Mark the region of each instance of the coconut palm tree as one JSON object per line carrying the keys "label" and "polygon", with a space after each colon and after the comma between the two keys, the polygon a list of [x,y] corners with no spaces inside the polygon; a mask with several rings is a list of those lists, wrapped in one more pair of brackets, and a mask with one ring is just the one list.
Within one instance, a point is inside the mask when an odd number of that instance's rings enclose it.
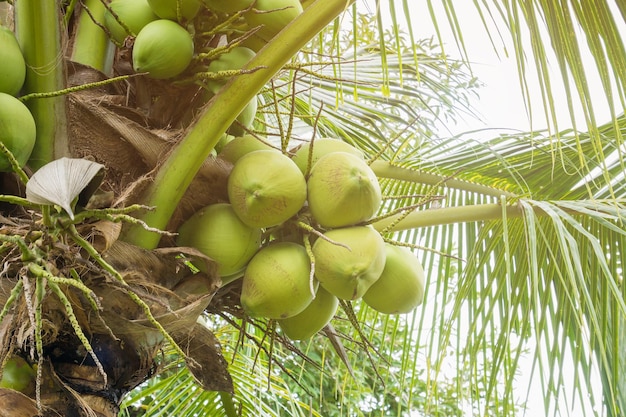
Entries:
{"label": "coconut palm tree", "polygon": [[[96,24],[107,8],[99,0],[71,3],[14,1],[15,27],[29,70],[21,99],[28,104],[37,124],[37,142],[27,169],[3,176],[2,247],[3,359],[28,361],[37,382],[17,391],[3,391],[7,409],[66,415],[115,415],[124,398],[126,415],[239,415],[404,415],[410,410],[425,415],[518,415],[526,390],[515,378],[519,368],[533,366],[548,415],[580,403],[586,413],[619,416],[625,410],[623,341],[625,309],[623,283],[624,247],[624,50],[620,35],[624,11],[620,3],[480,3],[481,17],[501,23],[510,31],[524,90],[529,70],[525,55],[532,55],[549,123],[548,131],[501,135],[489,140],[476,140],[471,133],[450,137],[437,134],[436,123],[459,114],[472,78],[464,78],[454,61],[437,56],[413,35],[409,2],[391,1],[374,8],[379,33],[371,30],[353,2],[344,0],[305,1],[303,13],[262,47],[242,70],[220,75],[233,77],[207,102],[203,101],[205,64],[238,42],[253,38],[236,14],[202,12],[194,23],[196,44],[206,47],[184,76],[172,83],[134,75],[128,66],[131,44],[119,45],[112,70],[108,35]],[[273,322],[246,317],[239,302],[240,279],[222,287],[214,263],[195,250],[177,247],[169,234],[199,207],[224,200],[229,166],[210,156],[225,131],[238,127],[234,120],[256,95],[260,104],[252,133],[264,135],[283,152],[312,137],[335,136],[364,150],[386,197],[380,215],[369,222],[386,239],[409,246],[419,255],[428,277],[424,305],[408,315],[382,315],[359,301],[344,301],[333,324],[309,342],[289,342]],[[609,121],[598,120],[586,81],[589,69],[580,64],[583,32],[610,105]],[[558,83],[568,94],[568,106],[583,107],[586,126],[559,131],[551,93]],[[104,165],[57,163],[51,168],[73,192],[62,198],[49,190],[57,184],[38,173],[62,156],[88,157]],[[438,28],[448,21],[463,50],[462,19],[447,2],[444,16],[427,6]],[[23,183],[43,183],[36,196],[23,194]],[[550,78],[547,68],[554,61],[561,71],[560,83]],[[385,36],[384,16],[391,16],[391,36]],[[346,21],[354,40],[342,39]],[[395,26],[404,16],[407,33]],[[203,265],[201,273],[187,265]]]}

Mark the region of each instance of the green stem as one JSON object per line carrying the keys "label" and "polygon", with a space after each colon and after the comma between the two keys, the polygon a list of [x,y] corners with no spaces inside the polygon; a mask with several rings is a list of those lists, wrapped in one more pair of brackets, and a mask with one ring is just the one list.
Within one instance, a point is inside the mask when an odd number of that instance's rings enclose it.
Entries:
{"label": "green stem", "polygon": [[424,172],[417,170],[395,166],[388,162],[384,161],[374,161],[370,166],[378,178],[388,178],[407,181],[458,189],[470,192],[473,192],[488,196],[499,197],[503,195],[507,197],[516,197],[515,194],[495,188],[483,185],[434,174]]}
{"label": "green stem", "polygon": [[[142,218],[148,225],[161,229],[165,228],[177,205],[202,164],[228,127],[247,104],[272,77],[311,39],[328,24],[340,14],[355,0],[317,0],[312,4],[297,18],[263,47],[244,69],[260,68],[262,69],[231,79],[209,103],[194,126],[189,130],[185,138],[176,146],[155,175],[154,181],[145,194],[142,202],[151,207],[156,207],[154,211],[145,213]],[[146,230],[135,225],[126,232],[124,238],[130,243],[149,249],[157,247],[161,235]]]}
{"label": "green stem", "polygon": [[[20,0],[15,2],[15,18],[16,34],[24,55],[27,66],[26,80],[23,88],[24,93],[47,92],[61,90],[65,85],[65,68],[63,57],[60,11],[57,0]],[[36,169],[57,158],[69,154],[67,138],[66,104],[65,97],[50,98],[29,100],[27,104],[35,120],[37,128],[36,143],[29,164],[32,168]]]}
{"label": "green stem", "polygon": [[112,67],[115,47],[101,26],[95,23],[97,22],[103,25],[106,8],[101,0],[86,0],[80,12],[71,58],[75,62],[90,66],[104,73],[109,73]]}
{"label": "green stem", "polygon": [[[403,215],[396,215],[373,223],[372,226],[379,231],[391,232],[410,229],[456,223],[484,221],[494,220],[503,218],[503,210],[501,204],[482,204],[476,205],[423,210],[413,211],[398,221]],[[524,214],[521,207],[517,205],[510,205],[505,208],[507,218],[520,217]]]}
{"label": "green stem", "polygon": [[232,398],[232,394],[224,391],[220,391],[219,396],[225,411],[227,417],[235,417],[239,415],[236,409]]}

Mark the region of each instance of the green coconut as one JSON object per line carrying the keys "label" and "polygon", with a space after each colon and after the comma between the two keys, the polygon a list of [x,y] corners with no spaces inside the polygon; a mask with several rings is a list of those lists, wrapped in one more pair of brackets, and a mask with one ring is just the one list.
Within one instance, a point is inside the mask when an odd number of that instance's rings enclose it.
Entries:
{"label": "green coconut", "polygon": [[377,231],[368,226],[355,226],[327,231],[324,235],[326,239],[318,238],[313,245],[312,250],[315,261],[315,275],[322,287],[332,294],[339,298],[347,300],[354,300],[360,298],[380,276],[385,266],[385,242]]}
{"label": "green coconut", "polygon": [[382,313],[389,314],[402,314],[411,312],[423,302],[425,283],[425,277],[423,268],[417,257],[408,248],[396,246],[386,243],[386,260],[384,270],[379,278],[367,291],[362,297],[364,302],[372,308]]}
{"label": "green coconut", "polygon": [[334,316],[338,307],[339,299],[320,286],[317,291],[316,296],[310,304],[301,312],[293,317],[277,320],[278,324],[285,335],[292,340],[305,340],[310,338],[326,326]]}
{"label": "green coconut", "polygon": [[309,208],[313,218],[324,228],[334,228],[354,225],[369,220],[378,210],[382,201],[380,185],[375,174],[362,158],[346,152],[331,152],[321,157],[312,168],[307,183]]}
{"label": "green coconut", "polygon": [[14,33],[6,27],[0,26],[0,92],[14,96],[18,94],[24,84],[26,72],[26,65],[23,57],[22,52]]}
{"label": "green coconut", "polygon": [[[239,70],[245,66],[256,54],[252,49],[241,46],[237,46],[221,54],[215,59],[208,64],[207,68],[207,72],[214,73],[225,71],[234,71]],[[229,78],[220,78],[218,79],[210,80],[207,84],[210,90],[215,93],[227,82]]]}
{"label": "green coconut", "polygon": [[233,164],[234,164],[243,156],[254,151],[261,150],[272,150],[276,152],[280,152],[274,149],[269,145],[258,138],[247,134],[242,136],[238,136],[232,139],[225,144],[224,145],[219,153],[219,157]]}
{"label": "green coconut", "polygon": [[36,383],[36,372],[31,365],[22,358],[18,356],[13,355],[5,362],[2,371],[2,377],[0,380],[0,388],[7,388],[22,392],[34,392]]}
{"label": "green coconut", "polygon": [[256,96],[251,99],[228,129],[228,133],[236,136],[240,136],[245,134],[247,129],[251,128],[255,119],[258,107],[257,97]]}
{"label": "green coconut", "polygon": [[249,27],[252,28],[260,27],[258,34],[265,39],[270,39],[283,29],[287,25],[302,13],[303,9],[299,0],[256,0],[252,9],[243,15]]}
{"label": "green coconut", "polygon": [[[32,152],[36,138],[36,126],[34,118],[27,107],[18,99],[6,93],[0,93],[0,140],[14,156],[20,166],[24,166],[27,162]],[[0,172],[6,172],[13,171],[10,162],[3,154],[0,154]]]}
{"label": "green coconut", "polygon": [[194,52],[194,47],[191,35],[181,26],[175,22],[165,19],[159,19],[146,24],[139,32],[136,37],[132,52],[133,69],[137,72],[147,72],[149,77],[157,79],[164,79],[174,77],[183,72],[190,63]]}
{"label": "green coconut", "polygon": [[[320,157],[332,152],[348,152],[362,159],[365,159],[363,152],[348,143],[338,139],[328,138],[321,138],[313,140],[313,146],[311,163],[311,167],[318,161]],[[306,142],[297,148],[292,158],[296,164],[300,168],[303,173],[306,173],[309,160],[309,155],[311,147],[311,142]]]}
{"label": "green coconut", "polygon": [[231,205],[226,203],[219,203],[204,207],[188,219],[178,230],[177,245],[182,246],[194,247],[217,262],[219,276],[226,277],[240,272],[260,247],[262,234],[261,229],[248,226],[241,221],[233,210]]}
{"label": "green coconut", "polygon": [[278,242],[261,249],[250,261],[244,273],[240,302],[245,311],[250,315],[256,317],[264,317],[272,319],[282,319],[294,316],[304,310],[313,300],[313,291],[317,290],[318,284],[315,280],[311,289],[310,274],[310,260],[304,247],[295,243],[285,242]]}
{"label": "green coconut", "polygon": [[235,163],[228,180],[227,189],[229,200],[235,212],[243,222],[252,227],[266,228],[280,225],[298,212],[303,206],[306,200],[306,182],[302,173],[290,158],[274,150],[259,150],[244,155]]}
{"label": "green coconut", "polygon": [[[105,26],[110,33],[111,38],[119,44],[123,43],[128,35],[136,36],[144,26],[153,21],[160,19],[154,13],[147,0],[112,0],[109,4],[109,9],[106,10],[104,18]],[[124,28],[115,17],[113,13],[118,17],[120,21],[124,23],[130,31],[130,35]]]}
{"label": "green coconut", "polygon": [[157,16],[163,19],[168,19],[174,21],[190,21],[197,15],[202,5],[201,0],[148,0],[149,5]]}
{"label": "green coconut", "polygon": [[220,12],[229,13],[233,13],[238,11],[243,10],[250,6],[255,0],[203,0],[205,5],[211,10]]}

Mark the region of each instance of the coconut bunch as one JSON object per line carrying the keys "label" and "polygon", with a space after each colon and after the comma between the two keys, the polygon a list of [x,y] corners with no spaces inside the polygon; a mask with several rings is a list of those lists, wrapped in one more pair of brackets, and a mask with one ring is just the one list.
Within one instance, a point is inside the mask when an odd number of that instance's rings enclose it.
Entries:
{"label": "coconut bunch", "polygon": [[224,284],[241,279],[240,303],[247,315],[276,320],[285,335],[294,340],[307,339],[326,326],[335,315],[340,300],[362,300],[373,309],[386,314],[408,313],[422,302],[424,289],[424,271],[419,261],[409,249],[389,244],[368,222],[380,211],[382,198],[379,182],[360,150],[340,140],[329,138],[321,138],[293,150],[290,157],[253,136],[232,138],[217,155],[234,164],[228,180],[228,202],[207,206],[196,213],[179,228],[177,245],[195,247],[216,262]]}
{"label": "coconut bunch", "polygon": [[[157,79],[172,79],[183,73],[193,61],[208,63],[204,68],[207,72],[232,72],[241,69],[261,47],[303,11],[299,0],[239,0],[225,2],[221,0],[112,0],[108,5],[104,20],[104,25],[113,41],[121,47],[131,45],[133,69],[137,72],[145,72],[149,77]],[[212,39],[216,35],[236,40],[236,44],[210,53],[216,45],[202,43],[207,39]],[[210,83],[212,90],[225,82],[216,80],[220,77],[208,77],[217,81]],[[237,37],[233,33],[250,33]],[[211,30],[219,25],[219,31]]]}
{"label": "coconut bunch", "polygon": [[[106,30],[117,49],[115,71],[122,74],[134,73],[144,75],[137,83],[143,86],[137,89],[152,96],[148,103],[160,102],[164,105],[158,110],[168,114],[164,126],[188,126],[203,105],[215,95],[230,78],[259,69],[251,68],[244,69],[255,54],[285,26],[303,12],[302,6],[298,0],[237,0],[233,1],[213,0],[112,0],[107,3],[103,21],[98,23]],[[232,135],[241,135],[251,128],[257,112],[258,98],[254,97],[239,114],[227,132]],[[183,115],[175,114],[181,110],[170,104],[184,96],[188,98]],[[144,103],[141,107],[155,107]],[[186,91],[193,91],[190,95],[186,96]]]}

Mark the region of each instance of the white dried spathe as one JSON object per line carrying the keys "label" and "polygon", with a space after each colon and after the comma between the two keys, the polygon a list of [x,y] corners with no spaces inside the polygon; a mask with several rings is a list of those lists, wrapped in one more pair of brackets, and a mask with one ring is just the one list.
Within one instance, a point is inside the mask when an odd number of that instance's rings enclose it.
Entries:
{"label": "white dried spathe", "polygon": [[71,219],[75,219],[72,207],[72,203],[77,196],[87,187],[94,178],[104,167],[103,165],[89,160],[78,158],[69,158],[63,157],[45,165],[35,172],[26,185],[26,199],[37,204],[53,204],[62,207],[69,215]]}

